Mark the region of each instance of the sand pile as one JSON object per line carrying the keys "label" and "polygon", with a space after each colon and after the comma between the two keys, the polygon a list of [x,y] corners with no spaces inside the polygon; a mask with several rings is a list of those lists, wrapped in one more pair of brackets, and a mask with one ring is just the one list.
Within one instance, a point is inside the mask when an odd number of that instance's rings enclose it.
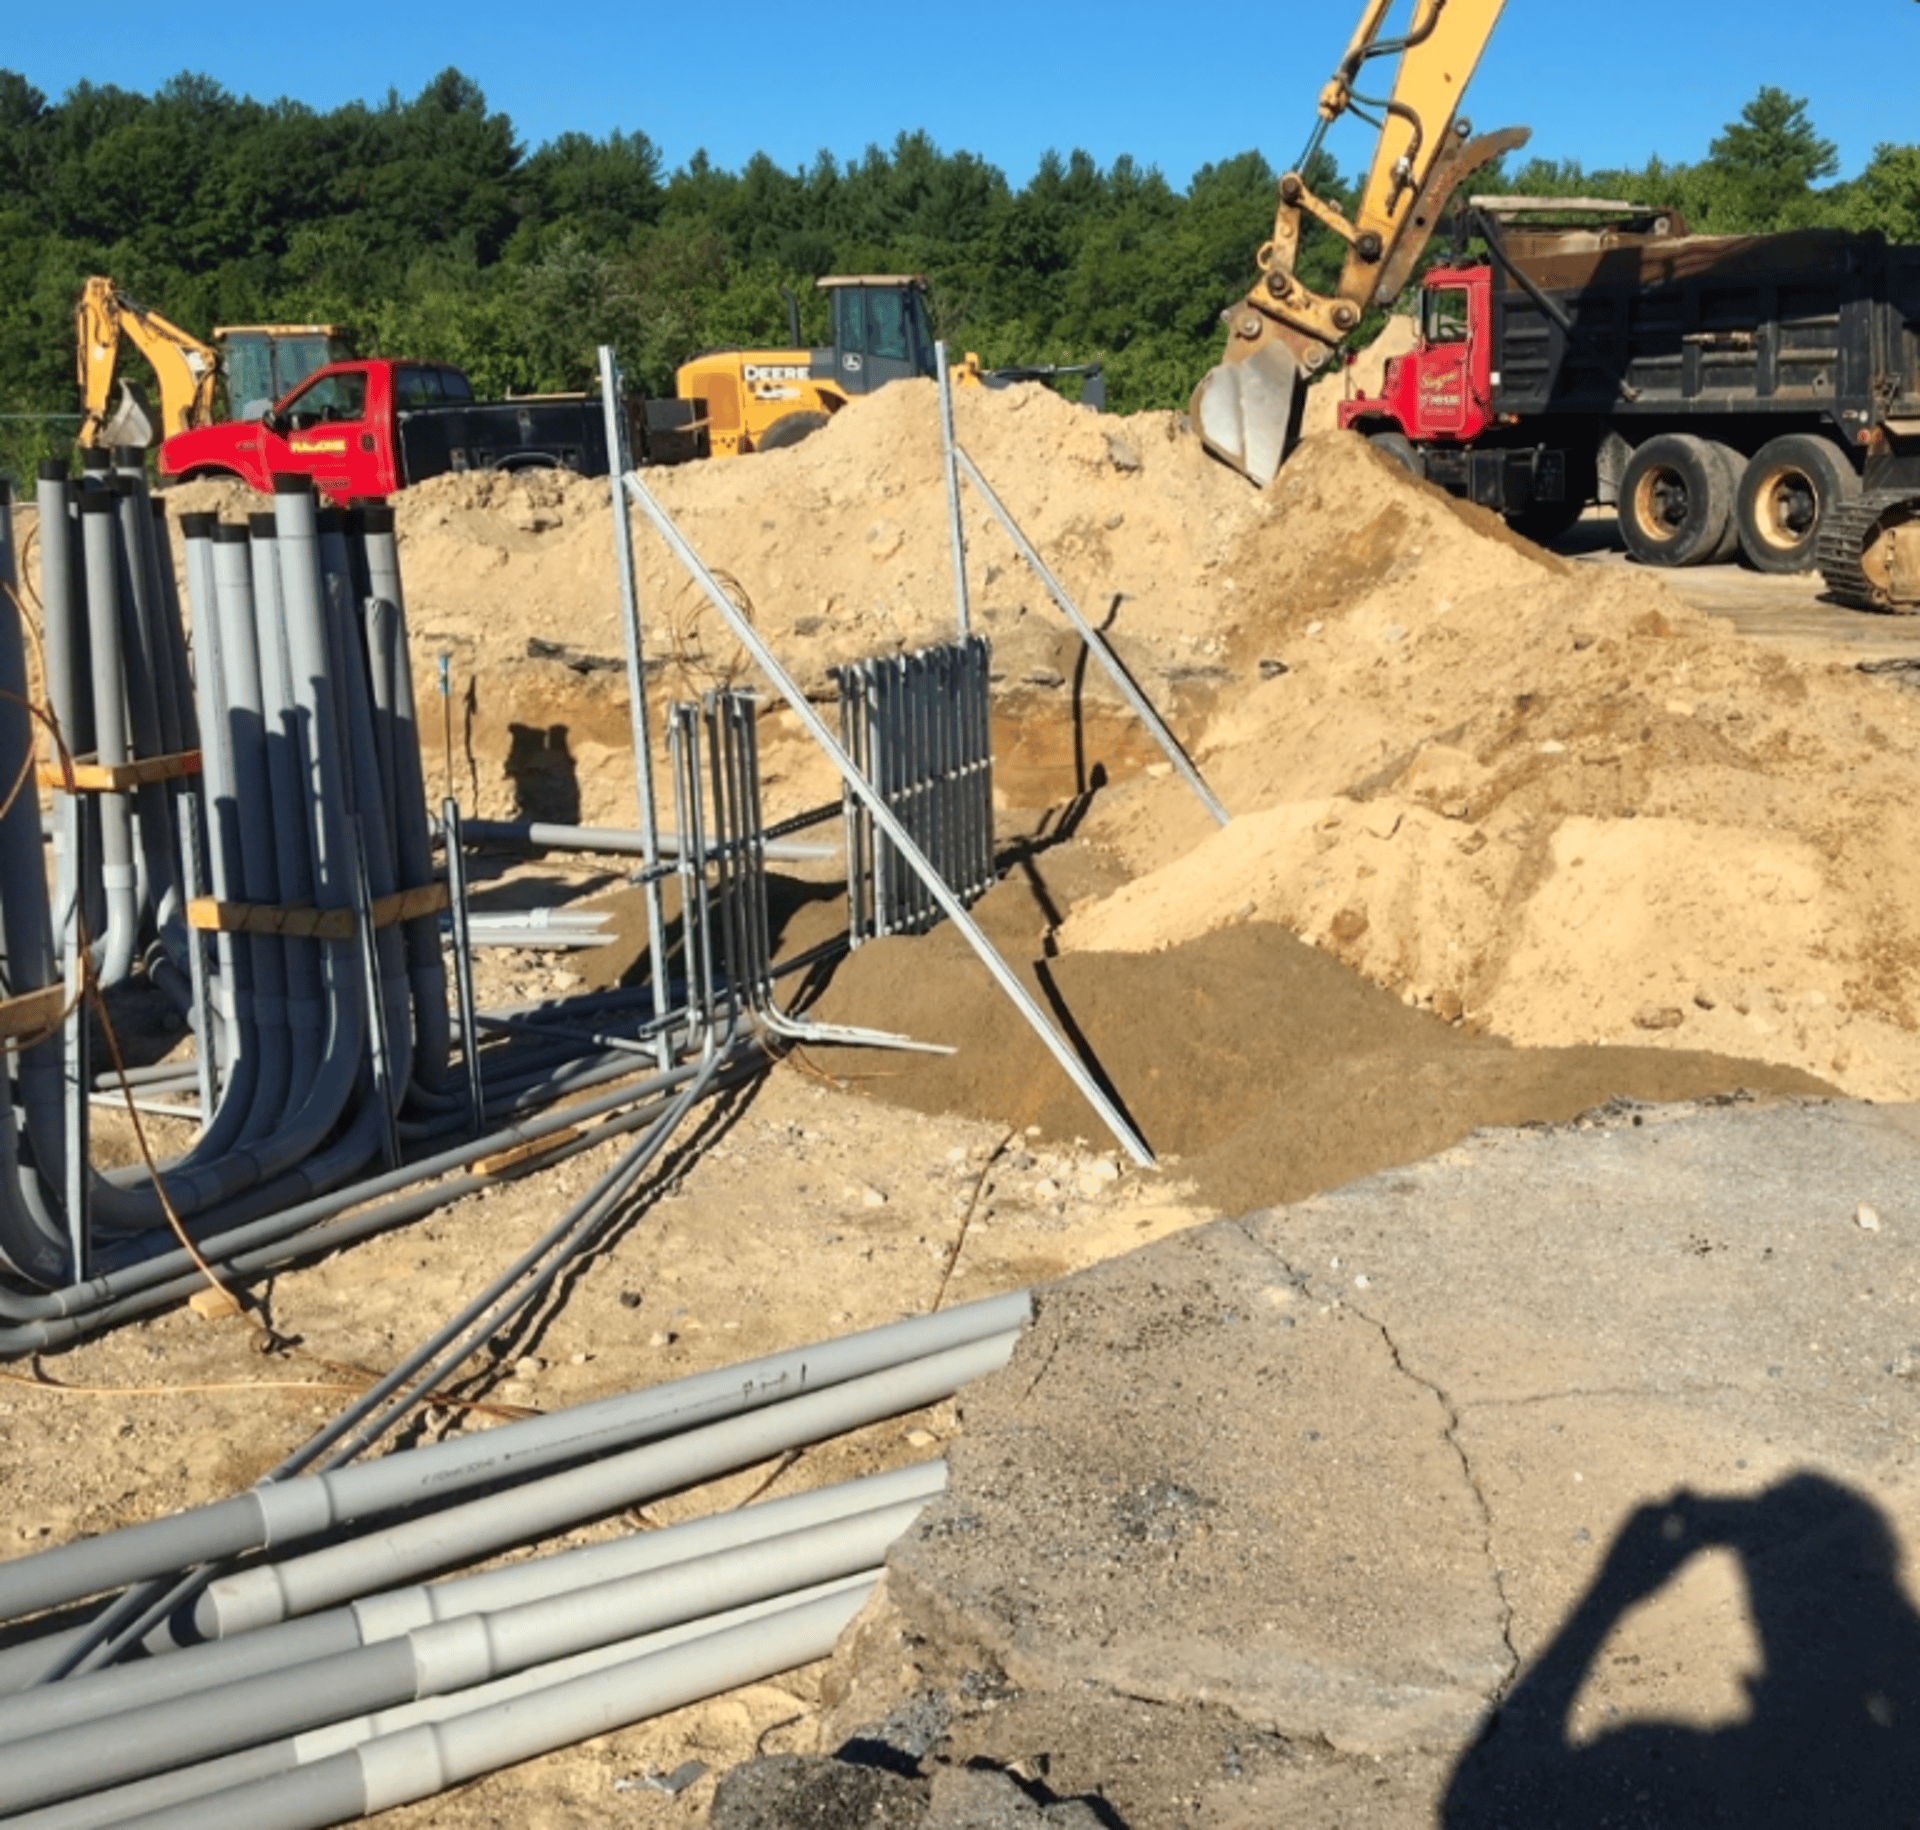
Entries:
{"label": "sand pile", "polygon": [[[396,502],[418,684],[427,713],[429,757],[477,812],[625,823],[633,819],[623,656],[607,485],[549,473],[442,477],[402,493]],[[793,451],[646,473],[648,483],[791,671],[824,696],[829,665],[943,639],[953,629],[954,603],[935,389],[930,382],[892,386]],[[1206,458],[1170,415],[1095,417],[1037,386],[956,395],[957,434],[1068,589],[1176,716],[1209,697],[1223,670],[1214,602],[1226,553],[1257,507],[1240,481]],[[991,635],[1008,693],[1070,690],[1079,644],[972,490],[964,491],[974,622]],[[684,697],[748,674],[745,658],[698,590],[635,516],[652,698]],[[770,799],[776,810],[830,791],[830,778],[805,750],[782,751],[778,720],[769,731]],[[1147,761],[1136,731],[1113,718],[1114,695],[1097,676],[1080,689],[1098,707],[1110,776]],[[1071,794],[1073,775],[1041,756],[1023,766],[1052,774],[1020,785],[1022,801]],[[435,704],[440,655],[449,657],[451,741]],[[1020,733],[1003,730],[1003,774],[1021,775]],[[222,485],[177,490],[183,506],[214,506]]]}
{"label": "sand pile", "polygon": [[1065,924],[1065,949],[1154,948],[1252,918],[1281,923],[1411,1001],[1522,1043],[1654,1041],[1794,1064],[1865,1097],[1913,1097],[1920,1087],[1911,989],[1915,959],[1916,823],[1909,786],[1920,735],[1920,699],[1848,668],[1794,664],[1681,605],[1653,576],[1570,565],[1515,540],[1495,522],[1409,480],[1358,442],[1336,436],[1304,445],[1222,567],[1237,585],[1234,654],[1268,672],[1206,731],[1200,759],[1236,821],[1174,857],[1199,829],[1169,784],[1117,796],[1088,829],[1149,874]]}
{"label": "sand pile", "polygon": [[[1097,617],[1197,754],[1236,821],[1217,834],[1128,723],[1005,538],[966,494],[976,622],[994,638],[1003,712],[995,742],[1003,799],[1027,807],[1067,800],[1101,767],[1111,783],[1084,829],[1140,881],[1076,910],[1059,939],[1065,951],[1144,952],[1251,921],[1284,925],[1412,1005],[1522,1044],[1631,1043],[1761,1057],[1878,1098],[1920,1093],[1912,986],[1920,848],[1908,784],[1920,738],[1920,702],[1888,681],[1781,657],[1684,607],[1654,575],[1556,560],[1336,434],[1309,439],[1264,495],[1207,458],[1171,415],[1099,418],[1035,387],[957,397],[958,434],[1083,607]],[[429,762],[479,812],[627,822],[633,801],[607,484],[545,475],[443,478],[403,494],[398,507]],[[934,390],[918,382],[884,390],[793,451],[648,473],[650,484],[796,674],[817,690],[832,662],[934,640],[951,628],[952,595]],[[640,546],[653,689],[664,700],[746,672],[726,632],[644,529]],[[770,717],[765,746],[774,812],[832,794],[826,767]],[[435,703],[438,656],[445,654],[453,698]]]}

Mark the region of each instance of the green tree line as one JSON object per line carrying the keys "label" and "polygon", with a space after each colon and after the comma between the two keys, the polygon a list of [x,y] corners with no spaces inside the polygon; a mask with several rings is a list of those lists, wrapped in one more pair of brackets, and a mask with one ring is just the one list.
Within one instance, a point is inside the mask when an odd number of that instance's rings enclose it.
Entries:
{"label": "green tree line", "polygon": [[[1125,156],[1103,170],[1085,152],[1047,156],[1023,186],[972,152],[943,152],[922,132],[845,161],[824,152],[800,171],[758,155],[733,172],[699,154],[673,171],[645,133],[565,134],[530,151],[469,78],[449,68],[415,96],[317,111],[296,102],[240,99],[203,75],[179,75],[150,96],[84,82],[52,102],[20,74],[0,69],[0,470],[21,474],[41,452],[63,449],[77,408],[72,309],[87,274],[107,273],[125,293],[202,336],[217,324],[319,320],[345,325],[360,349],[459,362],[485,394],[586,386],[596,344],[609,342],[641,389],[669,394],[675,365],[704,347],[784,345],[788,336],[783,287],[801,298],[806,336],[826,340],[825,303],[811,281],[828,271],[926,273],[938,333],[990,364],[1103,360],[1116,409],[1180,406],[1217,351],[1219,315],[1250,283],[1253,252],[1270,232],[1275,169],[1256,151],[1204,166],[1182,190]],[[1681,207],[1696,230],[1738,232],[1829,222],[1920,242],[1920,146],[1887,145],[1850,181],[1794,97],[1765,88],[1697,163],[1610,173],[1542,160],[1474,184],[1544,194],[1608,192]],[[1309,243],[1308,281],[1327,284],[1341,249],[1324,233]],[[1310,176],[1326,193],[1345,197],[1337,172],[1325,161]]]}

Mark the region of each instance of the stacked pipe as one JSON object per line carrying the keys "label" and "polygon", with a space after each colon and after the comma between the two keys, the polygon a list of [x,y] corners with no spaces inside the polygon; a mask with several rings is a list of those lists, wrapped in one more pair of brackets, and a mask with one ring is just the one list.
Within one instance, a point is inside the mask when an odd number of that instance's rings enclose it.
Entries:
{"label": "stacked pipe", "polygon": [[[9,996],[62,984],[61,936],[103,991],[139,965],[186,1006],[197,1031],[203,1126],[195,1143],[160,1174],[95,1172],[87,1161],[85,1104],[94,1084],[80,1020],[12,1055],[0,1122],[0,1353],[37,1350],[182,1298],[204,1275],[172,1227],[183,1224],[206,1259],[241,1274],[284,1260],[323,1226],[330,1245],[412,1217],[484,1184],[482,1161],[589,1123],[556,1157],[653,1124],[691,1082],[717,1086],[758,1055],[737,1011],[702,988],[655,987],[589,1012],[569,1001],[552,1022],[486,1022],[475,1010],[456,1065],[439,919],[409,894],[434,883],[433,835],[425,803],[391,511],[320,512],[304,479],[283,479],[271,512],[237,525],[189,514],[180,523],[197,662],[190,674],[170,553],[141,478],[93,468],[76,485],[53,465],[40,479],[47,699],[68,755],[84,759],[105,791],[54,796],[64,844],[50,903],[34,795],[16,795],[0,821],[0,980]],[[34,745],[18,619],[0,633],[0,755],[24,760]],[[699,857],[673,865],[704,895]],[[400,920],[382,925],[375,908],[396,896]],[[580,1101],[562,1125],[549,1110],[562,1097]],[[158,1083],[177,1097],[187,1083],[177,1072]]]}
{"label": "stacked pipe", "polygon": [[65,1606],[115,1583],[251,1548],[253,1561],[209,1586],[189,1615],[147,1638],[147,1660],[43,1683],[64,1665],[74,1628],[45,1634],[0,1654],[0,1812],[44,1830],[137,1821],[246,1826],[327,1824],[428,1795],[445,1785],[823,1655],[868,1593],[888,1547],[944,1480],[936,1463],[425,1587],[410,1580],[603,1516],[671,1489],[944,1397],[1005,1363],[1030,1304],[1020,1292],[288,1484],[0,1565],[0,1618]]}
{"label": "stacked pipe", "polygon": [[[448,1024],[435,922],[377,935],[372,993],[354,941],[221,933],[206,995],[198,1000],[179,857],[199,853],[201,801],[185,772],[203,727],[213,898],[364,914],[370,896],[431,881],[431,861],[406,689],[395,685],[396,580],[389,523],[365,526],[356,541],[318,517],[308,488],[285,489],[249,531],[190,516],[184,526],[200,653],[197,704],[161,521],[138,475],[91,473],[76,490],[56,471],[42,476],[41,519],[49,707],[71,753],[110,771],[157,763],[159,776],[89,795],[85,806],[100,849],[101,926],[88,922],[94,985],[111,990],[142,954],[148,977],[194,1013],[219,1096],[194,1147],[155,1185],[96,1173],[85,1180],[85,1236],[102,1242],[151,1235],[169,1218],[250,1218],[342,1185],[379,1151],[386,1122],[417,1084],[431,1097],[446,1083]],[[93,1267],[74,1263],[72,1217],[56,1211],[70,1112],[60,1096],[58,1045],[50,1040],[20,1059],[24,1162],[0,1199],[0,1247],[11,1270],[45,1287],[73,1281]],[[57,983],[49,913],[38,868],[6,873],[9,959],[27,983]],[[85,860],[63,857],[59,903],[74,907]],[[367,1043],[376,1028],[389,1043],[381,1085],[367,1074]]]}

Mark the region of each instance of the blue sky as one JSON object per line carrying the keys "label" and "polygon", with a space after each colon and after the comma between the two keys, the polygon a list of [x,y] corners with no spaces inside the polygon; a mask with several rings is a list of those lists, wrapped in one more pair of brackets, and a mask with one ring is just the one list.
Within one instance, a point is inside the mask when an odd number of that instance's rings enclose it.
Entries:
{"label": "blue sky", "polygon": [[[840,7],[742,0],[723,6],[664,0],[641,6],[466,0],[458,7],[390,0],[360,24],[330,27],[302,8],[203,15],[203,29],[183,33],[178,9],[116,9],[82,32],[59,7],[10,7],[0,60],[55,99],[80,78],[149,92],[185,68],[264,101],[285,94],[323,110],[352,99],[413,94],[450,63],[475,79],[531,147],[564,131],[644,130],[676,167],[702,147],[723,167],[736,168],[758,149],[797,167],[823,148],[846,160],[906,129],[925,128],[945,151],[974,150],[1022,184],[1045,149],[1083,147],[1104,165],[1126,152],[1182,187],[1199,165],[1255,147],[1281,167],[1296,157],[1312,124],[1313,101],[1359,16],[1359,0],[1201,8],[1125,0],[1075,10],[991,0],[964,7]],[[1477,127],[1530,124],[1535,152],[1588,165],[1695,160],[1763,83],[1806,98],[1814,126],[1839,145],[1843,176],[1856,174],[1878,142],[1920,140],[1913,71],[1920,68],[1920,3],[1909,0],[1669,0],[1510,0],[1467,102]],[[1348,175],[1366,162],[1368,130],[1349,122],[1331,147]]]}

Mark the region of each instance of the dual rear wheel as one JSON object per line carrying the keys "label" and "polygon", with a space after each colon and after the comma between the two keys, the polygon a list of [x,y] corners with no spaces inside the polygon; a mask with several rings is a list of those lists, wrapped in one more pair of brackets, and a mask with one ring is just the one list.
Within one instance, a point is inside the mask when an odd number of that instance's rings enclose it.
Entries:
{"label": "dual rear wheel", "polygon": [[1622,538],[1632,555],[1646,564],[1673,567],[1722,562],[1739,551],[1762,573],[1788,573],[1812,569],[1819,533],[1836,508],[1858,497],[1859,479],[1845,455],[1831,441],[1816,435],[1795,433],[1771,440],[1749,460],[1725,444],[1692,434],[1660,434],[1636,448],[1622,477],[1617,515]]}

